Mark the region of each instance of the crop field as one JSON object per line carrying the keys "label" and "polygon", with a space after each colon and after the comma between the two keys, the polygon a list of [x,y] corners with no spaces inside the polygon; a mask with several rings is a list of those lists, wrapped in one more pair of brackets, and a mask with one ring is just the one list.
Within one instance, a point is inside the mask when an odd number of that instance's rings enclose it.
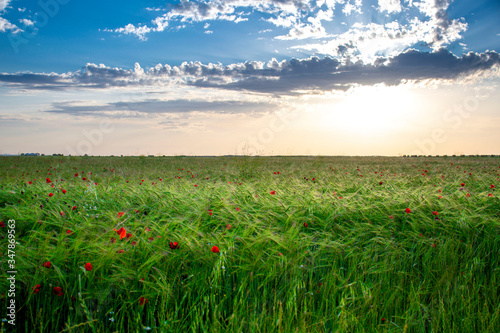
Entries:
{"label": "crop field", "polygon": [[[500,332],[500,201],[495,186],[500,186],[500,158],[494,157],[181,157],[0,157],[1,331],[10,331],[8,307],[15,298],[16,332],[474,332]],[[14,270],[15,283],[9,280]]]}

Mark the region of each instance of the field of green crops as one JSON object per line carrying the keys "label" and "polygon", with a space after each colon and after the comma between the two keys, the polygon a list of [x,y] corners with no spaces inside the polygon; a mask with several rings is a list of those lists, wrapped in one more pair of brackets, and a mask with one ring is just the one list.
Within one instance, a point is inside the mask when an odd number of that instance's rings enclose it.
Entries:
{"label": "field of green crops", "polygon": [[[444,332],[500,332],[500,198],[494,186],[499,186],[500,158],[486,157],[383,158],[339,157],[31,157],[0,157],[0,178],[1,330],[24,332]],[[15,269],[15,329],[8,321],[9,290],[8,272]],[[7,248],[13,241],[15,256]]]}

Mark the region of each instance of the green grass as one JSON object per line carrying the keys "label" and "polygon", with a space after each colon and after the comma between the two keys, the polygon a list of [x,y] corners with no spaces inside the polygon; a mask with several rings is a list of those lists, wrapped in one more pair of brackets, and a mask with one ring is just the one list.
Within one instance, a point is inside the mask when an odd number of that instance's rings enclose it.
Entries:
{"label": "green grass", "polygon": [[[0,162],[0,218],[6,225],[1,230],[2,277],[0,281],[2,295],[0,315],[7,320],[7,220],[16,220],[16,327],[19,332],[412,332],[500,332],[500,200],[492,185],[499,186],[500,158],[442,157],[436,158],[286,157],[154,157],[1,157]],[[124,227],[132,236],[122,240],[114,229]],[[61,287],[63,295],[54,295],[53,287]],[[178,242],[180,249],[170,249],[169,242]],[[12,329],[5,320],[0,328],[8,331]],[[88,261],[93,265],[90,272],[83,268]],[[220,253],[210,252],[214,245],[220,249]],[[36,294],[32,289],[38,283],[41,287]],[[51,262],[51,268],[42,267],[44,262]],[[140,297],[147,299],[147,303],[140,305]]]}

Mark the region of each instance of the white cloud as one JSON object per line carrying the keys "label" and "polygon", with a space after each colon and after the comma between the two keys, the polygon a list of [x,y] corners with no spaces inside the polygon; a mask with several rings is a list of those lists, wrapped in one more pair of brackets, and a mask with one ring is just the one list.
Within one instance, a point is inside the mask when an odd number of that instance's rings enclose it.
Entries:
{"label": "white cloud", "polygon": [[372,23],[367,25],[359,23],[354,24],[349,30],[342,34],[334,36],[331,40],[325,43],[318,43],[295,46],[292,48],[319,52],[319,53],[342,58],[359,59],[366,63],[370,63],[376,60],[378,56],[393,56],[410,46],[425,38],[425,33],[426,25],[420,21],[416,21],[412,24],[408,26],[404,26],[395,21],[384,25]]}
{"label": "white cloud", "polygon": [[12,0],[0,0],[0,12],[4,11],[7,7],[11,1]]}
{"label": "white cloud", "polygon": [[147,40],[147,37],[144,36],[152,30],[153,29],[146,26],[139,26],[137,27],[132,24],[129,24],[125,26],[125,27],[114,30],[116,32],[126,34],[131,34],[135,35],[140,38],[139,39],[143,40]]}
{"label": "white cloud", "polygon": [[209,30],[204,31],[205,34],[213,34],[213,31]]}
{"label": "white cloud", "polygon": [[269,22],[278,27],[284,27],[289,28],[293,26],[297,23],[297,18],[293,16],[287,16],[281,15],[277,17],[273,17],[267,20]]}
{"label": "white cloud", "polygon": [[401,5],[400,0],[378,0],[379,7],[379,11],[382,12],[386,11],[386,12],[390,13],[395,12],[401,12]]}
{"label": "white cloud", "polygon": [[[352,25],[348,31],[337,35],[330,35],[331,39],[326,42],[291,46],[294,49],[319,52],[326,55],[355,60],[361,60],[366,63],[371,63],[381,56],[393,56],[418,43],[423,42],[435,50],[462,38],[461,33],[467,30],[467,24],[461,19],[448,20],[447,14],[448,0],[427,0],[419,3],[413,3],[424,15],[420,18],[416,17],[406,22],[393,21],[385,24],[370,23],[366,25],[358,22]],[[389,0],[380,0],[381,8],[394,11],[402,3]]]}
{"label": "white cloud", "polygon": [[[170,25],[180,28],[189,23],[217,20],[223,20],[238,23],[248,20],[247,15],[244,11],[236,12],[236,8],[249,8],[253,11],[269,14],[272,16],[266,20],[274,25],[291,28],[301,22],[300,19],[307,17],[308,13],[312,12],[319,9],[313,1],[279,0],[215,0],[211,1],[203,0],[197,1],[182,1],[172,6],[168,12],[162,15],[157,17],[150,22],[154,25],[149,30],[143,29],[139,34],[135,33],[134,25],[129,24],[124,27],[116,29],[106,29],[106,31],[112,31],[120,33],[137,35],[141,39],[145,40],[145,34],[154,31],[163,31]],[[320,20],[330,20],[333,15],[332,9],[339,0],[326,0],[319,3],[326,3],[327,7],[327,11],[320,10],[319,17]],[[300,32],[294,31],[290,35],[303,36]],[[354,0],[358,3],[362,0]],[[313,28],[312,30],[322,30]],[[302,30],[307,29],[303,27]]]}
{"label": "white cloud", "polygon": [[362,14],[361,8],[362,4],[362,0],[354,0],[354,3],[351,3],[351,1],[348,1],[345,5],[342,11],[345,15],[350,15],[354,12],[356,12],[360,14]]}
{"label": "white cloud", "polygon": [[[20,29],[14,24],[10,22],[6,19],[0,16],[0,32],[12,31],[12,32],[16,33],[22,31],[21,29]],[[11,1],[12,0],[0,0],[0,14],[2,14],[6,9]]]}
{"label": "white cloud", "polygon": [[287,35],[281,36],[277,36],[276,39],[287,40],[293,40],[309,38],[320,38],[328,36],[323,26],[322,25],[308,24],[299,24],[291,29]]}
{"label": "white cloud", "polygon": [[425,15],[430,18],[429,23],[431,27],[431,37],[425,40],[433,49],[437,50],[443,46],[461,38],[461,33],[467,30],[467,24],[461,19],[456,19],[450,20],[448,17],[447,10],[451,0],[423,0],[419,2],[413,2],[413,6],[417,8]]}
{"label": "white cloud", "polygon": [[5,32],[9,30],[16,32],[20,31],[20,29],[15,25],[10,22],[4,18],[2,17],[0,17],[0,32]]}
{"label": "white cloud", "polygon": [[34,22],[28,19],[20,19],[19,21],[23,24],[27,26],[33,26],[34,24]]}

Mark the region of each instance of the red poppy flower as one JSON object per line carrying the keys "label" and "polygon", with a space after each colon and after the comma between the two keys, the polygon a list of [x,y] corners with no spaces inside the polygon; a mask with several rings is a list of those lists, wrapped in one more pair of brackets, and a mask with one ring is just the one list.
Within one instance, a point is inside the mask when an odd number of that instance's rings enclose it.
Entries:
{"label": "red poppy flower", "polygon": [[78,177],[79,175],[80,174],[76,173],[75,172],[74,177]]}
{"label": "red poppy flower", "polygon": [[136,246],[137,242],[135,241],[134,240],[131,244],[132,246]]}
{"label": "red poppy flower", "polygon": [[123,212],[119,212],[117,216],[118,216],[119,219],[121,217],[125,214]]}
{"label": "red poppy flower", "polygon": [[432,214],[437,216],[438,214],[438,212],[437,211],[433,211]]}
{"label": "red poppy flower", "polygon": [[62,188],[62,193],[65,194],[67,193],[67,190],[63,189]]}
{"label": "red poppy flower", "polygon": [[86,181],[87,180],[86,177],[83,177],[82,180]]}
{"label": "red poppy flower", "polygon": [[173,250],[175,249],[179,249],[180,247],[178,243],[179,242],[170,242],[170,244],[169,244],[171,249]]}
{"label": "red poppy flower", "polygon": [[209,211],[209,215],[212,216],[213,214],[213,210],[207,210]]}
{"label": "red poppy flower", "polygon": [[66,232],[67,235],[69,235],[73,234],[72,230],[69,230],[69,228]]}
{"label": "red poppy flower", "polygon": [[305,225],[303,226],[307,228],[308,227],[308,223],[306,222],[305,221],[303,225]]}
{"label": "red poppy flower", "polygon": [[77,208],[76,204],[75,206],[72,207],[72,210],[76,210]]}
{"label": "red poppy flower", "polygon": [[383,183],[384,182],[379,182],[379,185],[382,185]]}
{"label": "red poppy flower", "polygon": [[384,323],[385,323],[386,319],[385,318],[381,318],[381,322]]}
{"label": "red poppy flower", "polygon": [[227,230],[230,230],[232,228],[231,224],[227,224],[226,227]]}
{"label": "red poppy flower", "polygon": [[48,268],[50,268],[52,264],[50,263],[52,262],[46,262],[41,266]]}
{"label": "red poppy flower", "polygon": [[127,240],[128,239],[132,237],[132,234],[131,233],[127,233],[126,236]]}
{"label": "red poppy flower", "polygon": [[33,292],[34,294],[39,292],[41,287],[40,284],[35,285],[37,286],[32,287]]}
{"label": "red poppy flower", "polygon": [[215,253],[219,253],[220,251],[218,247],[217,246],[213,246],[211,250],[211,252]]}
{"label": "red poppy flower", "polygon": [[274,190],[270,192],[271,195],[275,195],[276,192]]}
{"label": "red poppy flower", "polygon": [[5,227],[5,224],[2,220],[0,223],[0,227],[3,228]]}
{"label": "red poppy flower", "polygon": [[407,214],[411,213],[411,209],[410,208],[406,208],[406,212]]}
{"label": "red poppy flower", "polygon": [[116,243],[116,238],[111,238],[110,241],[112,243]]}
{"label": "red poppy flower", "polygon": [[495,184],[494,186],[492,183],[491,188],[495,188]]}
{"label": "red poppy flower", "polygon": [[121,240],[126,237],[126,231],[122,226],[119,230],[113,229],[115,231],[120,235],[120,240]]}
{"label": "red poppy flower", "polygon": [[65,216],[65,214],[62,210],[60,213],[61,216]]}
{"label": "red poppy flower", "polygon": [[464,185],[465,187],[465,183],[461,183],[462,188]]}
{"label": "red poppy flower", "polygon": [[467,197],[471,197],[470,193],[467,193],[466,195]]}
{"label": "red poppy flower", "polygon": [[52,197],[53,195],[53,193],[49,193],[49,195],[47,196]]}
{"label": "red poppy flower", "polygon": [[29,181],[28,184],[31,184],[29,185],[33,184],[32,181]]}
{"label": "red poppy flower", "polygon": [[493,194],[490,193],[486,196],[490,197],[493,197]]}
{"label": "red poppy flower", "polygon": [[62,288],[60,287],[53,287],[53,293],[58,296],[61,296],[65,293],[62,292]]}
{"label": "red poppy flower", "polygon": [[145,305],[148,301],[148,299],[143,297],[140,297],[139,300],[139,304],[141,305]]}
{"label": "red poppy flower", "polygon": [[92,266],[91,263],[87,263],[85,264],[85,268],[87,271],[91,271],[92,270]]}
{"label": "red poppy flower", "polygon": [[48,178],[46,178],[46,183],[51,183],[52,181]]}

